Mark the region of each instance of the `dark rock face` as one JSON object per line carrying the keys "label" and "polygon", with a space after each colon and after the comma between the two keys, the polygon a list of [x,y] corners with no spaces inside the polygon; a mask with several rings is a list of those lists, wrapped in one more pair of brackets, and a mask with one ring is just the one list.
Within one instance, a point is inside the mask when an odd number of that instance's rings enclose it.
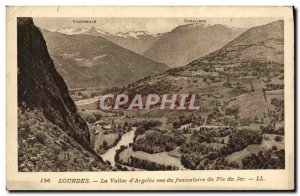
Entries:
{"label": "dark rock face", "polygon": [[27,108],[31,108],[32,109],[37,108],[42,110],[45,117],[54,124],[58,126],[79,143],[86,148],[90,150],[90,136],[87,124],[77,113],[76,106],[68,93],[68,89],[63,79],[56,70],[52,60],[51,59],[48,52],[45,41],[39,29],[34,24],[32,18],[18,18],[17,29],[18,36],[17,41],[18,55],[17,53],[18,63],[18,102],[19,106],[25,104]]}

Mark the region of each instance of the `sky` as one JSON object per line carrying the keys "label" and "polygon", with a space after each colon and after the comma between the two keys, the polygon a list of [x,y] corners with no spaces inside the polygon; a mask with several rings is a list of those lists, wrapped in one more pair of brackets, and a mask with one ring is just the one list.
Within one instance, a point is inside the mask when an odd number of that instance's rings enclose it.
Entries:
{"label": "sky", "polygon": [[[49,30],[54,29],[58,29],[68,27],[79,27],[88,28],[95,27],[107,32],[112,33],[124,32],[133,31],[146,31],[152,33],[163,33],[168,32],[180,25],[188,24],[189,23],[200,22],[207,25],[220,24],[232,27],[243,28],[250,28],[256,26],[264,25],[271,22],[276,21],[281,19],[279,18],[34,18],[35,24],[41,28]],[[96,23],[74,23],[73,20],[89,20],[96,21]]]}

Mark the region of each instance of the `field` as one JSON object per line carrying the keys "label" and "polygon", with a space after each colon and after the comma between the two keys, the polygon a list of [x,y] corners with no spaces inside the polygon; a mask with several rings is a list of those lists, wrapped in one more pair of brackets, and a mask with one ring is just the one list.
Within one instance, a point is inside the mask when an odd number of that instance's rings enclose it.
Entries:
{"label": "field", "polygon": [[251,118],[253,119],[255,117],[262,118],[266,112],[266,111],[275,109],[275,106],[271,105],[271,103],[266,101],[262,92],[257,91],[252,93],[241,95],[235,98],[237,100],[230,102],[229,107],[235,105],[239,106],[240,110],[240,117],[243,118]]}
{"label": "field", "polygon": [[[256,145],[250,145],[241,151],[236,152],[226,157],[225,159],[230,163],[234,162],[239,164],[242,168],[242,160],[246,157],[252,154],[257,154],[262,151],[264,151],[271,150],[275,145],[277,149],[284,149],[284,140],[283,140],[280,142],[276,142],[273,138],[277,136],[276,135],[272,135],[266,134],[262,137],[264,138],[262,142],[262,144]],[[267,138],[269,139],[266,139]]]}
{"label": "field", "polygon": [[131,156],[140,159],[151,161],[153,161],[159,164],[169,165],[178,167],[180,169],[185,169],[181,164],[180,159],[169,155],[170,154],[166,152],[151,154],[141,151],[133,151],[132,148],[128,148],[121,152],[120,154],[120,158],[125,164],[129,158],[130,159]]}

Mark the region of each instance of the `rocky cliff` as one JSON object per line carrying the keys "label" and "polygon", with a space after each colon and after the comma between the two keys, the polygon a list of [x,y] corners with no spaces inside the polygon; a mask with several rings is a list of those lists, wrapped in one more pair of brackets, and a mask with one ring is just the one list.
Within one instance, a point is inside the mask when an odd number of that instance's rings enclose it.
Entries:
{"label": "rocky cliff", "polygon": [[18,18],[17,26],[18,36],[17,42],[18,46],[17,56],[18,60],[18,102],[19,106],[26,106],[26,108],[42,110],[43,115],[52,123],[57,126],[86,149],[90,150],[90,136],[87,124],[76,112],[76,106],[72,100],[68,92],[68,89],[63,79],[56,70],[54,64],[49,55],[45,41],[39,29],[34,24],[32,18]]}

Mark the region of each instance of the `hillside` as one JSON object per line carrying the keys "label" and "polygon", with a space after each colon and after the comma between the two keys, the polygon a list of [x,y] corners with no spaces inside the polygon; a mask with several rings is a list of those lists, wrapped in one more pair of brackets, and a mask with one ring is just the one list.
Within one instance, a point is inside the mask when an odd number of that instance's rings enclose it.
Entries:
{"label": "hillside", "polygon": [[[101,160],[101,159],[93,150],[90,143],[90,135],[88,127],[85,121],[79,116],[75,105],[69,94],[67,86],[61,76],[56,70],[47,50],[46,43],[40,31],[34,24],[31,18],[18,18],[17,34],[18,36],[17,44],[18,74],[18,133],[19,149],[18,153],[20,171],[63,171],[67,169],[71,170],[82,171],[91,170],[91,163],[95,162],[94,166],[96,170],[108,168]],[[59,161],[65,162],[63,164],[72,165],[72,167],[63,166]],[[78,159],[68,158],[71,156],[79,157]],[[67,160],[61,160],[61,156],[65,157]]]}
{"label": "hillside", "polygon": [[210,61],[237,62],[243,62],[252,60],[271,61],[283,64],[284,38],[283,25],[283,21],[277,21],[261,26],[252,28],[245,32],[235,39],[227,44],[222,48],[204,57],[203,56],[190,64],[193,64],[197,62],[197,60],[204,61]]}
{"label": "hillside", "polygon": [[100,36],[80,35],[67,35],[55,32],[50,32],[46,30],[41,30],[45,38],[50,55],[56,65],[57,69],[64,79],[69,87],[101,87],[122,86],[130,83],[136,80],[150,75],[154,75],[165,71],[168,67],[164,64],[158,63],[117,45]]}
{"label": "hillside", "polygon": [[[144,95],[151,93],[165,94],[166,93],[196,93],[201,96],[202,106],[208,111],[205,115],[209,115],[209,111],[213,112],[215,105],[221,109],[235,105],[239,105],[242,109],[245,104],[242,103],[248,99],[252,99],[251,111],[241,113],[243,118],[251,118],[265,116],[264,113],[275,108],[271,105],[269,97],[264,98],[263,92],[265,92],[283,89],[283,21],[278,21],[269,24],[249,29],[238,37],[220,49],[205,56],[197,59],[182,67],[171,69],[162,74],[138,81],[128,86],[127,91],[131,94],[135,94],[140,93]],[[239,99],[239,95],[248,95],[240,101],[233,102],[234,100]],[[278,97],[283,100],[283,92]],[[251,96],[255,94],[260,96]]]}
{"label": "hillside", "polygon": [[182,66],[199,57],[200,56],[206,55],[220,48],[226,44],[230,41],[239,36],[245,29],[232,28],[217,24],[212,26],[206,26],[202,24],[188,24],[186,25],[182,25],[177,27],[170,32],[163,34],[150,48],[146,50],[144,54],[145,56],[158,62],[166,63],[170,67],[177,67]]}

